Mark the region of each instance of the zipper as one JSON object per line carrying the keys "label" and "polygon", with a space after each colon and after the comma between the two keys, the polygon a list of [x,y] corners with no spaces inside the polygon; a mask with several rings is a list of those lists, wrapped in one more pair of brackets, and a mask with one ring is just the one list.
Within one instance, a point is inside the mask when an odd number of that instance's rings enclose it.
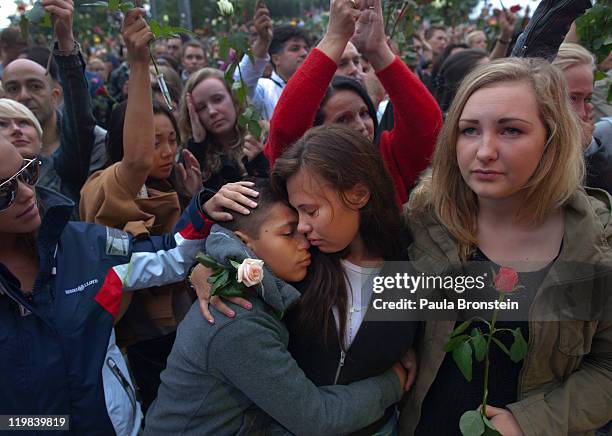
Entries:
{"label": "zipper", "polygon": [[341,350],[340,355],[340,359],[337,368],[333,384],[336,385],[338,381],[340,374],[341,370],[344,365],[346,354],[343,350]]}
{"label": "zipper", "polygon": [[108,357],[106,360],[106,364],[118,380],[126,392],[130,401],[132,408],[134,417],[137,411],[135,393],[132,388],[129,382],[125,377],[112,357]]}

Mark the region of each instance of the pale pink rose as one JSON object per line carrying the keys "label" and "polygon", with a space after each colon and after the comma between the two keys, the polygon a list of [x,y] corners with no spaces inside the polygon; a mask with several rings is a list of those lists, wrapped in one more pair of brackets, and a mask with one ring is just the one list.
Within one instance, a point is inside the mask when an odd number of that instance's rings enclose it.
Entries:
{"label": "pale pink rose", "polygon": [[261,282],[263,278],[263,267],[264,263],[262,260],[247,258],[242,263],[239,267],[237,271],[237,279],[238,283],[242,283],[248,287],[255,285]]}

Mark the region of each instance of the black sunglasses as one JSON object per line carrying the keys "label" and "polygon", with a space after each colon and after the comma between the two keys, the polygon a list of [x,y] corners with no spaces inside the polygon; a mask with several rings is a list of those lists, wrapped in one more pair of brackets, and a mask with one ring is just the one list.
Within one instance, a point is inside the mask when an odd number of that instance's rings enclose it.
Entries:
{"label": "black sunglasses", "polygon": [[39,169],[42,162],[38,159],[24,159],[24,163],[21,169],[15,174],[0,184],[0,212],[4,211],[10,207],[15,201],[18,191],[18,180],[30,186],[34,186],[38,180],[39,176]]}

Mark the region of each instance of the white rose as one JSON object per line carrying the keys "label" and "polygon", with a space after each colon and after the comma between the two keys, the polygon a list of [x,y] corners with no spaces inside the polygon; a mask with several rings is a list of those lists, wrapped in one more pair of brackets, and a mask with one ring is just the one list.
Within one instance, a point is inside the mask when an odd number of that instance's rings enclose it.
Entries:
{"label": "white rose", "polygon": [[237,271],[237,279],[238,283],[242,283],[248,287],[255,285],[261,282],[263,278],[263,267],[264,263],[262,260],[247,258],[242,263],[239,267]]}
{"label": "white rose", "polygon": [[217,0],[217,4],[219,11],[222,16],[230,16],[232,15],[234,11],[233,4],[228,0]]}

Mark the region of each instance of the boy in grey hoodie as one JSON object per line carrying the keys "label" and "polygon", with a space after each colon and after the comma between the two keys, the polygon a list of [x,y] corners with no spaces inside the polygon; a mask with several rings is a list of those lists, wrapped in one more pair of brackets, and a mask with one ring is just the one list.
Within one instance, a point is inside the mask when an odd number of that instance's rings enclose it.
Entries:
{"label": "boy in grey hoodie", "polygon": [[163,373],[157,398],[146,417],[145,435],[174,435],[287,434],[344,434],[364,427],[382,416],[387,407],[400,400],[406,372],[398,365],[381,375],[346,385],[317,387],[305,376],[288,351],[288,333],[281,316],[300,296],[299,292],[285,281],[297,282],[303,279],[310,261],[308,243],[303,234],[297,232],[297,214],[273,193],[266,180],[256,182],[255,190],[259,191],[258,206],[250,215],[238,216],[224,225],[234,231],[215,225],[206,242],[207,255],[228,266],[231,260],[241,262],[247,258],[259,258],[265,262],[263,280],[245,296],[252,304],[252,311],[234,306],[236,314],[234,318],[218,317],[216,323],[211,325],[203,318],[197,301],[179,326],[175,343]]}

